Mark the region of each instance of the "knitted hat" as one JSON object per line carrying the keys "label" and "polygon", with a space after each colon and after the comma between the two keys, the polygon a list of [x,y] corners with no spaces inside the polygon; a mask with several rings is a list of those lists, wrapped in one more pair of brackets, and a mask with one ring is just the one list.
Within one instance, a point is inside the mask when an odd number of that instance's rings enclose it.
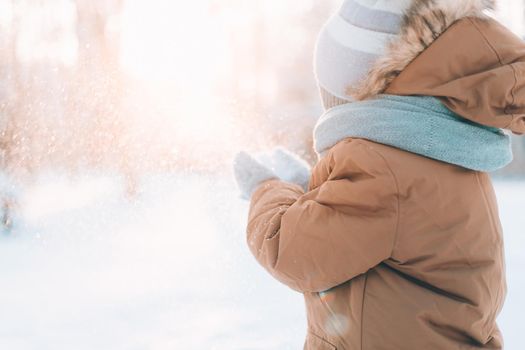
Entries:
{"label": "knitted hat", "polygon": [[351,97],[346,94],[347,87],[356,84],[364,78],[374,63],[385,51],[387,45],[399,32],[404,12],[411,4],[413,0],[345,0],[342,6],[329,20],[321,30],[316,44],[314,69],[323,102],[324,109],[328,109],[334,106],[352,101]]}

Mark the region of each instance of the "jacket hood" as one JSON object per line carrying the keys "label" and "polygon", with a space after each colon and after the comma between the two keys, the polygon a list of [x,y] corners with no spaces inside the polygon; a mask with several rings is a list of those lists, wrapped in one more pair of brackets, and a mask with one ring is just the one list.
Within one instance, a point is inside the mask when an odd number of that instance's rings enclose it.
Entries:
{"label": "jacket hood", "polygon": [[518,134],[525,134],[525,43],[510,31],[489,16],[495,5],[495,0],[415,0],[405,13],[400,33],[389,45],[384,55],[376,61],[366,78],[357,86],[349,87],[347,92],[358,100],[365,100],[383,93],[398,95],[420,95],[437,97],[450,109],[464,118],[483,125],[506,129]]}

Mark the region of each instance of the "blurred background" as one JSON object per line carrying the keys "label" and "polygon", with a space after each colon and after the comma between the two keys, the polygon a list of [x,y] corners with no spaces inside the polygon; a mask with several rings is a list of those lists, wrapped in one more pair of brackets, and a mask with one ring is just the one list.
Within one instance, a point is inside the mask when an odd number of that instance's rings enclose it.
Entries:
{"label": "blurred background", "polygon": [[[313,74],[313,50],[320,27],[343,1],[273,0],[0,0],[0,286],[0,349],[300,349],[306,329],[301,297],[270,279],[249,255],[244,243],[244,223],[247,207],[238,197],[230,172],[232,156],[239,150],[258,151],[283,144],[313,162],[311,130],[322,110]],[[510,294],[500,322],[510,350],[520,349],[523,327],[518,319],[525,309],[523,218],[518,217],[525,204],[525,138],[513,137],[515,162],[494,176],[506,236]],[[500,0],[498,17],[522,38],[525,33],[525,0]]]}
{"label": "blurred background", "polygon": [[[195,170],[216,171],[224,167],[233,153],[241,147],[260,148],[280,142],[308,153],[312,126],[321,111],[312,70],[313,47],[319,28],[341,1],[288,1],[282,4],[276,1],[204,0],[195,1],[67,0],[0,0],[0,87],[1,145],[3,169],[18,179],[27,177],[42,169],[59,168],[74,172],[87,167],[122,172],[132,184],[138,174],[190,167]],[[524,33],[522,0],[501,0],[500,12],[501,19],[520,35]],[[499,175],[523,175],[525,167],[524,140],[516,138],[516,162]]]}

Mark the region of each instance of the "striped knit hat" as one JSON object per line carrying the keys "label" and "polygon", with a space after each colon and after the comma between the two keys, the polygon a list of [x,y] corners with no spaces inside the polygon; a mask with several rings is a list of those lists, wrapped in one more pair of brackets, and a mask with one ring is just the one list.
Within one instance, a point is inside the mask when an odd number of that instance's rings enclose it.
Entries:
{"label": "striped knit hat", "polygon": [[327,109],[340,104],[347,103],[353,99],[345,93],[347,87],[358,82],[365,77],[372,65],[384,52],[389,41],[394,38],[399,32],[404,11],[411,5],[413,0],[345,0],[339,10],[330,18],[321,31],[316,44],[314,69],[319,86],[324,108]]}

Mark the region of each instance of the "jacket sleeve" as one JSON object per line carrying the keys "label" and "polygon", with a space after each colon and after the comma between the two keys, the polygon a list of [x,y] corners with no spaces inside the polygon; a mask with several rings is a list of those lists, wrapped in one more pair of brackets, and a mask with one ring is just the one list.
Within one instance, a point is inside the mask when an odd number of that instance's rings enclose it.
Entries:
{"label": "jacket sleeve", "polygon": [[261,265],[279,281],[300,292],[319,292],[332,288],[366,272],[391,256],[397,231],[398,197],[396,181],[388,165],[381,155],[360,140],[351,139],[340,142],[314,168],[309,191],[305,194],[299,186],[273,179],[265,182],[258,187],[252,197],[248,219],[247,240],[251,251]]}

